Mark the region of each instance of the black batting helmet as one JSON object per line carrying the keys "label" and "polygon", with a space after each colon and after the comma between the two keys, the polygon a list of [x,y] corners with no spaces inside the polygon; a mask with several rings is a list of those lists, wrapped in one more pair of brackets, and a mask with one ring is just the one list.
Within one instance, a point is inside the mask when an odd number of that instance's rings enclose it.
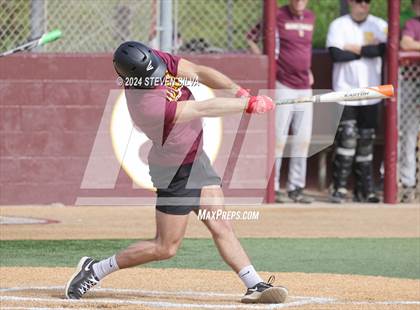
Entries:
{"label": "black batting helmet", "polygon": [[[113,57],[113,61],[114,67],[119,76],[126,78],[141,78],[143,82],[139,84],[139,88],[153,88],[157,85],[155,81],[160,80],[164,77],[167,67],[165,62],[158,56],[154,54],[152,50],[147,46],[139,42],[133,41],[128,41],[121,44],[116,50]],[[151,84],[150,80],[155,80]]]}

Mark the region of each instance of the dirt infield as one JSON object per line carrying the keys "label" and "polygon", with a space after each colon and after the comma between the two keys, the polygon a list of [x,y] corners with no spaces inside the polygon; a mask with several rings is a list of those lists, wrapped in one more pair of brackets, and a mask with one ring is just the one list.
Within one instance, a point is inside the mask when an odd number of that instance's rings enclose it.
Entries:
{"label": "dirt infield", "polygon": [[[238,302],[244,291],[242,285],[234,273],[225,271],[163,269],[154,269],[138,268],[121,271],[104,280],[100,288],[92,291],[82,301],[71,301],[63,300],[63,291],[65,282],[74,270],[67,268],[21,268],[9,267],[1,269],[1,283],[7,283],[9,288],[0,290],[1,305],[5,308],[22,307],[42,307],[47,310],[54,307],[85,308],[155,309],[269,309],[284,308],[307,309],[419,309],[420,303],[419,280],[393,279],[378,277],[336,275],[326,274],[276,273],[277,282],[288,287],[290,294],[285,304],[276,306],[258,305],[243,305]],[[266,278],[271,274],[261,273]]]}
{"label": "dirt infield", "polygon": [[[301,207],[297,205],[276,205],[245,207],[228,207],[228,210],[241,210],[260,211],[259,219],[251,221],[233,221],[238,237],[289,237],[293,238],[336,237],[420,237],[420,207],[413,205],[402,205],[398,206],[349,204],[333,208],[331,204],[317,203],[310,207]],[[31,224],[23,225],[0,225],[2,240],[25,239],[98,239],[129,238],[149,238],[154,236],[154,207],[60,207],[50,206],[36,207],[21,207],[0,207],[0,214],[3,218],[12,217],[36,218],[52,220],[59,223],[36,225]],[[211,238],[210,233],[206,229],[197,219],[196,215],[191,215],[186,235],[187,238]]]}
{"label": "dirt infield", "polygon": [[[351,275],[288,273],[274,273],[278,283],[289,288],[290,296],[285,304],[272,306],[239,304],[239,299],[244,290],[241,283],[233,272],[208,270],[137,268],[118,272],[105,279],[100,288],[91,292],[81,301],[63,300],[63,288],[68,278],[73,272],[73,268],[21,267],[0,267],[0,300],[2,309],[15,309],[40,308],[44,309],[67,308],[174,309],[275,309],[279,308],[318,309],[420,309],[420,280]],[[228,208],[234,210],[260,210],[259,221],[233,221],[239,237],[420,237],[420,208],[414,205],[397,207],[356,205],[352,204],[333,208],[329,205],[318,204],[310,207],[288,206],[271,206],[239,208]],[[150,207],[1,207],[1,240],[26,239],[78,239],[145,238],[154,236],[154,208]],[[187,234],[191,238],[206,238],[210,236],[201,223],[192,214]],[[266,279],[271,273],[262,273]],[[15,223],[23,218],[22,224]],[[9,219],[13,224],[7,224]]]}

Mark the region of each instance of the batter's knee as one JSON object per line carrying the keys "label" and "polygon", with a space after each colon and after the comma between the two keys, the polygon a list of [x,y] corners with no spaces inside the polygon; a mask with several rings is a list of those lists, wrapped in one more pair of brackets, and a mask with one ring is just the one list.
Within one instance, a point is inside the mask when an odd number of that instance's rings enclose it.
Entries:
{"label": "batter's knee", "polygon": [[166,245],[160,244],[158,243],[155,250],[155,256],[156,260],[164,260],[169,259],[175,256],[177,252],[178,246],[177,244]]}
{"label": "batter's knee", "polygon": [[212,237],[217,239],[230,234],[233,234],[233,228],[229,220],[217,220],[215,221],[214,221],[209,225],[209,229],[212,235]]}

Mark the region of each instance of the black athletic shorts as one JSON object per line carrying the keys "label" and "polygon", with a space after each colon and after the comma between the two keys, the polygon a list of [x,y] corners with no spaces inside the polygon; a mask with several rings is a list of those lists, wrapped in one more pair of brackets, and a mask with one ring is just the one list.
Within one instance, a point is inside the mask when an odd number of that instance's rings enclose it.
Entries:
{"label": "black athletic shorts", "polygon": [[180,215],[184,215],[200,207],[201,187],[212,185],[221,185],[221,179],[214,170],[209,159],[203,151],[193,163],[181,165],[180,167],[166,167],[153,165],[149,165],[149,171],[154,187],[157,188],[157,196],[156,207],[159,211],[170,214]]}

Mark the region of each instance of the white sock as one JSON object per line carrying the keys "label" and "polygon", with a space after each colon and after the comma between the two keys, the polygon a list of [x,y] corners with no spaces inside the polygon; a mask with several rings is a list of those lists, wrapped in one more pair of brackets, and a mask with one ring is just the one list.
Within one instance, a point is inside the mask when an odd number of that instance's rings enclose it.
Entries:
{"label": "white sock", "polygon": [[238,275],[243,282],[247,288],[251,288],[255,286],[257,284],[261,282],[263,282],[262,278],[260,277],[252,265],[250,265],[245,267],[239,271]]}
{"label": "white sock", "polygon": [[101,281],[104,277],[113,272],[119,270],[119,266],[117,264],[115,255],[112,256],[99,262],[94,264],[92,267],[96,276]]}

